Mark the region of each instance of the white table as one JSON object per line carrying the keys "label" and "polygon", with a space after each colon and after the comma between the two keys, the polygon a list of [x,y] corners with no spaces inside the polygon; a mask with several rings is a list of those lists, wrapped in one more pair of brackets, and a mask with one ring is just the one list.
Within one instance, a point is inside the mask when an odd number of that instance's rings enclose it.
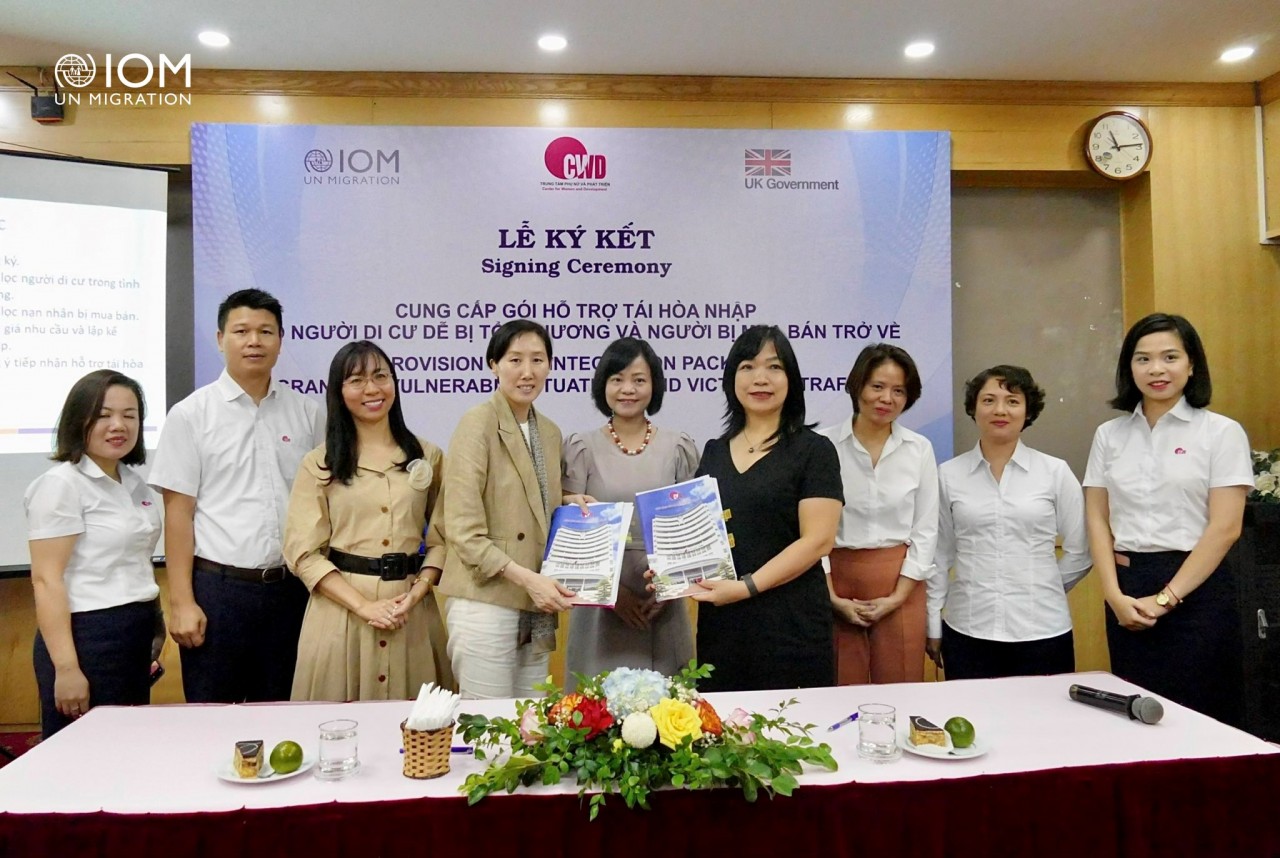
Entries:
{"label": "white table", "polygon": [[[453,755],[451,773],[435,780],[411,780],[401,775],[399,724],[410,708],[409,702],[388,703],[158,706],[134,708],[99,708],[0,771],[0,835],[1,855],[5,828],[40,819],[47,825],[49,815],[123,814],[116,821],[127,825],[131,815],[186,815],[445,799],[453,800],[422,805],[466,814],[499,813],[513,809],[521,796],[550,798],[577,791],[571,784],[534,788],[515,797],[493,796],[474,809],[461,806],[458,789],[465,776],[485,765],[468,755]],[[1148,726],[1071,701],[1066,690],[1073,681],[1125,694],[1143,691],[1104,672],[1066,676],[720,694],[709,696],[723,717],[736,706],[763,711],[794,695],[800,701],[788,712],[791,720],[820,725],[813,736],[832,745],[839,771],[805,773],[795,798],[747,806],[736,794],[729,806],[722,795],[713,800],[733,812],[770,813],[809,795],[833,795],[812,787],[856,786],[864,798],[868,785],[885,785],[884,796],[901,794],[888,787],[928,786],[931,796],[947,782],[1022,775],[1179,761],[1220,765],[1225,757],[1280,776],[1280,750],[1252,736],[1167,701],[1162,722]],[[940,724],[955,714],[970,718],[990,752],[979,758],[941,761],[905,755],[896,763],[874,764],[856,757],[856,724],[828,734],[825,728],[870,701],[895,705],[901,718],[918,713]],[[358,720],[361,770],[344,781],[321,781],[308,774],[275,783],[248,785],[224,783],[214,771],[228,759],[236,739],[265,739],[268,750],[279,740],[295,739],[314,755],[319,722],[339,717]],[[464,701],[463,712],[514,715],[511,701]],[[576,798],[557,799],[582,817]],[[1068,809],[1034,808],[1038,812],[1072,812]],[[640,825],[645,813],[631,814]]]}

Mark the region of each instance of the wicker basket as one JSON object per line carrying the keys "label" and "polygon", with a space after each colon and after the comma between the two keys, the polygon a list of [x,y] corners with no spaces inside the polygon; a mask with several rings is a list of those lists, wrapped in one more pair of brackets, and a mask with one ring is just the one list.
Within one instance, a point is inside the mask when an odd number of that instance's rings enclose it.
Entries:
{"label": "wicker basket", "polygon": [[406,777],[418,779],[436,778],[448,773],[450,766],[451,743],[454,730],[454,724],[436,730],[424,731],[409,729],[405,720],[401,724],[404,751],[403,758],[403,773]]}

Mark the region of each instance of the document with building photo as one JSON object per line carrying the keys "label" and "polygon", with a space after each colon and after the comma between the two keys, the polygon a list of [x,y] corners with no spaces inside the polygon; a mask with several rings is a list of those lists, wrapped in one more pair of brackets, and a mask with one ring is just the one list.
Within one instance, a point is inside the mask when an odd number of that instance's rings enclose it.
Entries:
{"label": "document with building photo", "polygon": [[717,482],[713,477],[704,476],[677,484],[637,494],[636,501],[657,598],[660,602],[684,597],[696,592],[698,581],[719,579],[733,580],[737,578]]}
{"label": "document with building photo", "polygon": [[579,505],[567,505],[557,508],[552,515],[549,538],[541,572],[577,594],[571,603],[576,606],[612,607],[616,602],[621,570],[634,507],[632,503],[590,503],[585,512]]}

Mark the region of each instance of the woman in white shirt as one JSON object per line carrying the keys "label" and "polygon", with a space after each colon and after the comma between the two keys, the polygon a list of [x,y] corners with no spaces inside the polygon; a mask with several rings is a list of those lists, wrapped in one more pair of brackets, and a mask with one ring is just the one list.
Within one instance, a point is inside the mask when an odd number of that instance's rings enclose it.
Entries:
{"label": "woman in white shirt", "polygon": [[1227,722],[1237,715],[1240,693],[1240,644],[1233,583],[1222,560],[1240,534],[1245,500],[1253,479],[1248,440],[1239,423],[1205,409],[1212,395],[1208,361],[1196,330],[1180,315],[1153,314],[1137,322],[1125,337],[1116,368],[1117,395],[1110,405],[1127,413],[1100,426],[1095,435],[1084,482],[1091,549],[1108,606],[1106,620],[1112,672],[1153,692]]}
{"label": "woman in white shirt", "polygon": [[852,420],[820,431],[833,441],[838,453],[845,501],[827,581],[835,623],[837,680],[840,685],[922,681],[925,652],[925,591],[917,584],[930,576],[937,534],[938,510],[937,466],[930,440],[898,424],[897,419],[919,399],[923,388],[914,360],[901,348],[883,343],[866,346],[857,358],[845,385],[855,411]]}
{"label": "woman in white shirt", "polygon": [[96,705],[135,705],[149,703],[149,676],[158,592],[151,561],[160,532],[160,500],[131,466],[146,461],[141,429],[145,416],[145,400],[137,381],[111,370],[95,370],[72,387],[57,422],[55,460],[60,463],[33,481],[24,496],[38,628],[32,656],[41,703],[43,735],[46,739]]}
{"label": "woman in white shirt", "polygon": [[[1025,368],[1003,365],[984,370],[965,385],[965,408],[980,430],[978,445],[940,466],[940,522],[935,574],[929,580],[929,654],[950,679],[982,678],[1074,672],[1075,666],[1072,624],[1066,594],[1090,569],[1081,487],[1065,462],[1024,445],[1020,435],[1043,411],[1044,393]],[[1062,557],[1055,557],[1056,537],[1062,537]],[[954,564],[954,582],[947,574]]]}

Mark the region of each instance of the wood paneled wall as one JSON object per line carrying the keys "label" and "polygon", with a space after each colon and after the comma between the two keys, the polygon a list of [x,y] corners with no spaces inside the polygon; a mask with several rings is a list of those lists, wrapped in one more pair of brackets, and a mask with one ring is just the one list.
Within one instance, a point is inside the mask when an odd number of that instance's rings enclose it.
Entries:
{"label": "wood paneled wall", "polygon": [[[1280,361],[1280,247],[1260,245],[1255,107],[1267,103],[1270,117],[1280,111],[1280,75],[1254,85],[732,79],[568,76],[203,72],[194,81],[190,107],[70,107],[67,123],[40,127],[29,118],[28,91],[0,85],[0,147],[20,146],[101,159],[160,164],[189,164],[189,127],[192,122],[335,124],[948,130],[952,133],[954,179],[958,182],[1034,188],[1099,184],[1081,156],[1085,124],[1105,110],[1125,108],[1142,116],[1153,134],[1153,159],[1149,174],[1124,186],[1121,207],[1125,312],[1128,322],[1156,309],[1184,314],[1198,326],[1210,354],[1215,384],[1214,408],[1242,421],[1255,447],[1280,446],[1280,400],[1267,378]],[[0,724],[30,723],[34,707],[29,645],[34,623],[28,581],[0,582]],[[1106,666],[1099,592],[1091,578],[1073,593],[1080,669]],[[163,694],[174,695],[175,685],[161,684]]]}

